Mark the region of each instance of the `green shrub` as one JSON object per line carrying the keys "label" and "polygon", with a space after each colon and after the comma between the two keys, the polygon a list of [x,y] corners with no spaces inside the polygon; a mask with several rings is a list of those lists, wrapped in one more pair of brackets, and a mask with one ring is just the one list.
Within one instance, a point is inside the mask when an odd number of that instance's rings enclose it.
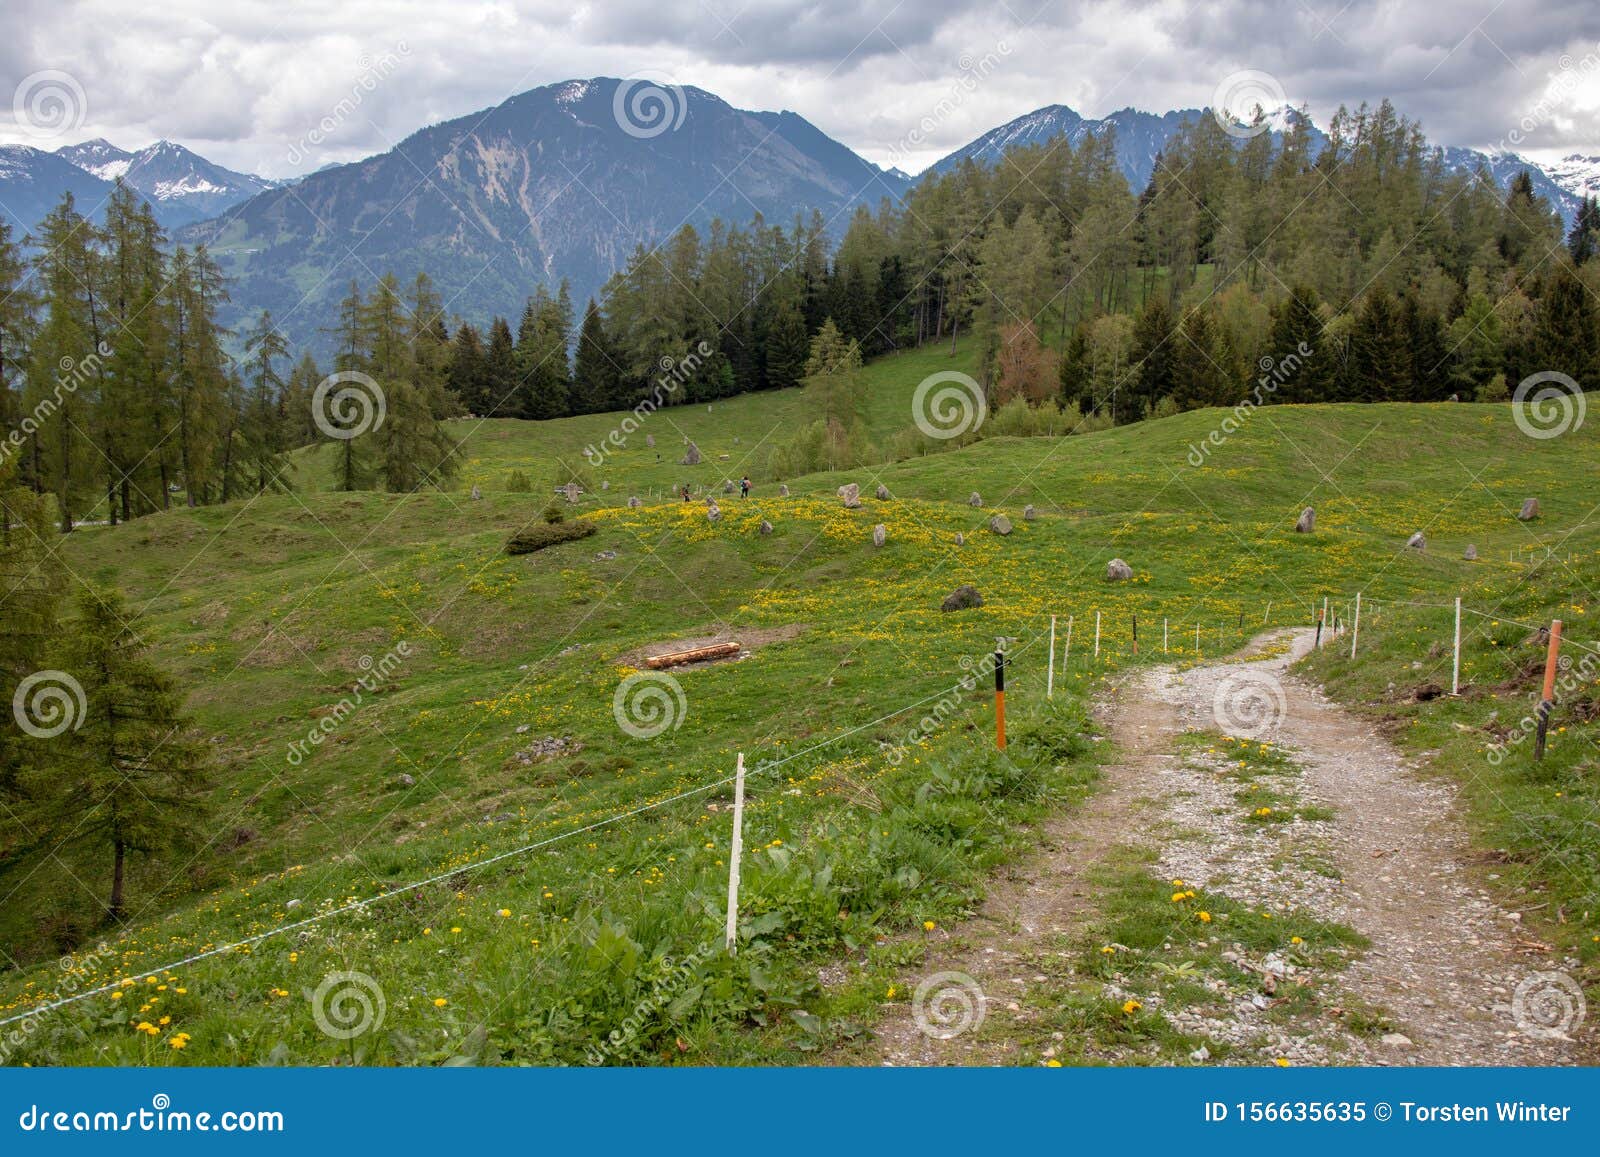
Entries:
{"label": "green shrub", "polygon": [[552,499],[543,510],[542,515],[544,522],[551,525],[557,525],[565,522],[565,513],[559,499]]}
{"label": "green shrub", "polygon": [[532,493],[532,483],[526,474],[519,470],[513,470],[507,478],[506,490],[511,493]]}
{"label": "green shrub", "polygon": [[506,543],[506,553],[513,555],[532,553],[563,542],[578,540],[592,535],[597,531],[594,524],[583,519],[571,523],[559,522],[535,526],[531,529],[512,536]]}

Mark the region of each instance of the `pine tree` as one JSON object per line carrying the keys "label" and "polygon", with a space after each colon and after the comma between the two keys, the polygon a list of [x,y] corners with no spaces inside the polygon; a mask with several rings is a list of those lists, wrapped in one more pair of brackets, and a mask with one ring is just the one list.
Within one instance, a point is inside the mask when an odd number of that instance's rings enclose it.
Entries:
{"label": "pine tree", "polygon": [[1172,361],[1173,389],[1172,398],[1180,410],[1232,404],[1236,399],[1230,397],[1230,381],[1226,372],[1227,353],[1222,349],[1216,329],[1207,311],[1201,307],[1187,312],[1179,328],[1174,343],[1174,353]]}
{"label": "pine tree", "polygon": [[1534,362],[1542,368],[1566,373],[1587,389],[1600,386],[1600,374],[1596,373],[1600,360],[1600,329],[1596,323],[1596,310],[1574,264],[1562,260],[1557,263],[1547,278],[1536,312],[1532,354]]}
{"label": "pine tree", "polygon": [[35,787],[48,782],[44,772],[56,748],[21,730],[21,719],[13,707],[20,682],[46,667],[60,640],[59,605],[67,577],[66,569],[55,550],[51,525],[54,515],[52,499],[15,487],[8,488],[4,478],[5,465],[0,463],[0,616],[0,691],[6,710],[0,712],[0,862],[11,858],[7,853],[29,838],[30,825],[25,818],[30,781]]}
{"label": "pine tree", "polygon": [[1350,386],[1346,394],[1351,400],[1371,402],[1409,399],[1410,393],[1410,361],[1406,345],[1407,339],[1392,297],[1380,286],[1368,293],[1357,315],[1351,337]]}
{"label": "pine tree", "polygon": [[574,414],[596,413],[622,407],[619,395],[620,374],[600,310],[592,297],[587,304],[578,339],[575,361],[571,409]]}
{"label": "pine tree", "polygon": [[518,380],[515,344],[508,324],[504,318],[495,317],[491,323],[489,340],[485,360],[483,408],[477,412],[479,417],[507,417],[518,416]]}
{"label": "pine tree", "polygon": [[278,363],[288,357],[287,341],[274,325],[269,311],[263,311],[245,342],[246,394],[240,424],[242,447],[240,465],[247,487],[257,494],[288,489],[288,478],[292,465],[287,453],[289,447],[289,430],[284,415],[287,384],[279,373]]}
{"label": "pine tree", "polygon": [[1172,369],[1174,325],[1170,309],[1161,295],[1152,295],[1140,312],[1133,328],[1130,360],[1133,367],[1129,403],[1123,409],[1129,420],[1152,412],[1160,399],[1169,396],[1173,389]]}
{"label": "pine tree", "polygon": [[59,776],[50,793],[57,816],[56,830],[70,832],[71,841],[99,847],[111,857],[107,919],[120,922],[125,910],[126,862],[130,852],[158,858],[191,844],[196,820],[206,810],[208,783],[204,746],[192,739],[177,684],[150,660],[121,594],[112,589],[81,588],[67,669],[83,690],[85,707],[80,725],[56,738],[63,746]]}
{"label": "pine tree", "polygon": [[809,345],[804,315],[796,303],[787,301],[779,306],[768,332],[765,355],[767,384],[774,388],[785,388],[798,385],[805,376]]}

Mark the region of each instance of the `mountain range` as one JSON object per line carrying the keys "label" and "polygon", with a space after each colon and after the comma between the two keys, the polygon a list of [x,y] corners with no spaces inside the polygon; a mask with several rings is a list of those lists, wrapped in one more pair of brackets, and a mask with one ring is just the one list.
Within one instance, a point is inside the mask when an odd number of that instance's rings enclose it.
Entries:
{"label": "mountain range", "polygon": [[[184,244],[206,243],[232,281],[228,322],[235,326],[267,307],[292,339],[316,347],[327,344],[321,333],[352,280],[368,286],[382,273],[429,272],[450,313],[481,321],[492,313],[512,313],[534,286],[568,280],[579,307],[638,247],[654,245],[683,222],[746,221],[756,212],[780,226],[818,210],[835,236],[842,232],[855,206],[902,198],[915,179],[866,160],[795,113],[740,110],[701,88],[654,86],[603,77],[548,85],[519,94],[497,106],[422,129],[385,152],[282,183],[232,171],[167,140],[131,153],[99,139],[47,152],[25,146],[0,147],[0,211],[22,235],[70,189],[84,212],[93,212],[119,177],[149,198],[159,220]],[[1145,187],[1158,156],[1184,123],[1210,114],[1201,108],[1155,114],[1129,108],[1092,120],[1063,105],[1049,105],[990,130],[931,166],[943,172],[967,160],[993,164],[1008,148],[1066,138],[1074,143],[1114,128],[1118,160],[1134,191]],[[1538,190],[1570,219],[1581,197],[1600,191],[1600,158],[1574,154],[1547,169],[1520,157],[1447,146],[1441,153],[1449,168],[1487,167],[1502,185],[1527,168]],[[1285,106],[1267,118],[1278,137],[1303,114]]]}
{"label": "mountain range", "polygon": [[91,212],[103,203],[118,177],[146,198],[162,226],[174,228],[208,219],[257,194],[278,186],[280,182],[229,170],[176,143],[163,140],[136,151],[126,151],[100,138],[46,152],[29,146],[0,146],[0,213],[19,235],[26,232],[58,202],[63,192],[72,192],[81,212]]}

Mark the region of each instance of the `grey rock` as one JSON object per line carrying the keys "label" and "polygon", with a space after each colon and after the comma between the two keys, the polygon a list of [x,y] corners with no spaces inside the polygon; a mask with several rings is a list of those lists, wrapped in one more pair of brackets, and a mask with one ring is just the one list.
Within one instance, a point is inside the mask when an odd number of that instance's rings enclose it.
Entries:
{"label": "grey rock", "polygon": [[302,902],[299,898],[295,898],[285,902],[285,910],[290,911],[294,910],[301,906]]}
{"label": "grey rock", "polygon": [[785,498],[790,497],[790,491],[786,484],[780,484],[779,489],[779,496]]}
{"label": "grey rock", "polygon": [[1032,503],[1024,506],[1023,516],[1024,520],[1030,522],[1036,520],[1037,516],[1037,512]]}
{"label": "grey rock", "polygon": [[1315,529],[1315,512],[1313,507],[1307,506],[1300,514],[1294,527],[1295,533],[1313,533]]}
{"label": "grey rock", "polygon": [[399,783],[404,787],[409,788],[415,786],[415,778],[408,774],[401,774],[399,777]]}
{"label": "grey rock", "polygon": [[988,526],[990,531],[996,535],[1005,536],[1012,532],[1012,524],[1006,516],[1002,514],[991,517]]}
{"label": "grey rock", "polygon": [[960,546],[964,546],[966,541],[964,533],[958,532],[955,536],[955,545]]}
{"label": "grey rock", "polygon": [[941,610],[947,612],[979,607],[984,605],[983,598],[976,588],[969,584],[963,584],[957,588],[942,601]]}
{"label": "grey rock", "polygon": [[574,482],[569,482],[563,487],[566,500],[569,504],[577,504],[581,493],[581,488]]}
{"label": "grey rock", "polygon": [[1539,499],[1531,497],[1525,500],[1517,516],[1518,520],[1529,521],[1539,517],[1541,513]]}
{"label": "grey rock", "polygon": [[532,728],[530,724],[525,723],[517,726],[515,729],[515,734],[523,734],[529,731]]}
{"label": "grey rock", "polygon": [[872,533],[872,539],[874,547],[880,547],[884,546],[887,540],[887,533],[886,526],[881,523],[875,526]]}
{"label": "grey rock", "polygon": [[655,440],[653,435],[647,434],[645,438],[645,443],[647,448],[655,448]]}
{"label": "grey rock", "polygon": [[617,556],[616,550],[602,550],[595,555],[596,560],[605,561],[614,560]]}
{"label": "grey rock", "polygon": [[683,465],[690,466],[700,465],[701,461],[701,455],[697,446],[692,442],[687,442],[688,448],[681,462]]}
{"label": "grey rock", "polygon": [[1478,553],[1475,544],[1468,544],[1465,549],[1463,556],[1464,560],[1471,561],[1476,561],[1478,558]]}
{"label": "grey rock", "polygon": [[472,500],[481,500],[482,496],[481,489],[479,485],[474,484],[471,490],[471,496]]}
{"label": "grey rock", "polygon": [[981,508],[983,504],[980,494],[974,490],[971,494],[968,500],[969,505],[975,508]]}
{"label": "grey rock", "polygon": [[1123,560],[1119,558],[1113,558],[1106,566],[1106,577],[1108,581],[1125,581],[1133,578],[1132,568]]}
{"label": "grey rock", "polygon": [[631,496],[628,500],[628,506],[631,508],[638,508],[643,504],[638,496]]}
{"label": "grey rock", "polygon": [[1413,534],[1408,540],[1406,544],[1408,548],[1423,552],[1426,548],[1426,538],[1420,531]]}
{"label": "grey rock", "polygon": [[854,483],[849,483],[838,488],[837,494],[846,509],[854,509],[860,506],[859,486]]}
{"label": "grey rock", "polygon": [[734,489],[734,482],[730,479],[725,479],[723,485],[723,494],[732,494]]}
{"label": "grey rock", "polygon": [[886,485],[881,483],[876,487],[875,496],[879,501],[885,501],[890,499],[890,493]]}
{"label": "grey rock", "polygon": [[770,521],[763,519],[760,524],[759,529],[760,534],[765,535],[769,535],[773,533],[773,526]]}
{"label": "grey rock", "polygon": [[609,491],[609,481],[602,481],[600,485],[602,491]]}
{"label": "grey rock", "polygon": [[713,523],[720,521],[722,514],[719,507],[714,500],[708,500],[707,516],[708,520]]}
{"label": "grey rock", "polygon": [[1387,1046],[1396,1048],[1407,1049],[1414,1047],[1414,1042],[1404,1034],[1398,1033],[1388,1033],[1381,1036],[1381,1043]]}

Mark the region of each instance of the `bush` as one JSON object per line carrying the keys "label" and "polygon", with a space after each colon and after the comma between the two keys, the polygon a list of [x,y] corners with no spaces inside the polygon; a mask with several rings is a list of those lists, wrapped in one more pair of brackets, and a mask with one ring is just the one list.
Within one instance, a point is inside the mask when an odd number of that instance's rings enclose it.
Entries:
{"label": "bush", "polygon": [[593,535],[597,529],[594,524],[585,520],[579,520],[571,523],[557,522],[536,526],[531,529],[512,536],[506,543],[505,552],[512,555],[532,553],[563,542],[578,540]]}
{"label": "bush", "polygon": [[547,504],[542,513],[543,520],[546,524],[557,525],[565,522],[565,514],[560,500],[554,499]]}
{"label": "bush", "polygon": [[507,491],[511,493],[532,493],[532,484],[527,475],[519,470],[511,472],[508,477],[506,487]]}

